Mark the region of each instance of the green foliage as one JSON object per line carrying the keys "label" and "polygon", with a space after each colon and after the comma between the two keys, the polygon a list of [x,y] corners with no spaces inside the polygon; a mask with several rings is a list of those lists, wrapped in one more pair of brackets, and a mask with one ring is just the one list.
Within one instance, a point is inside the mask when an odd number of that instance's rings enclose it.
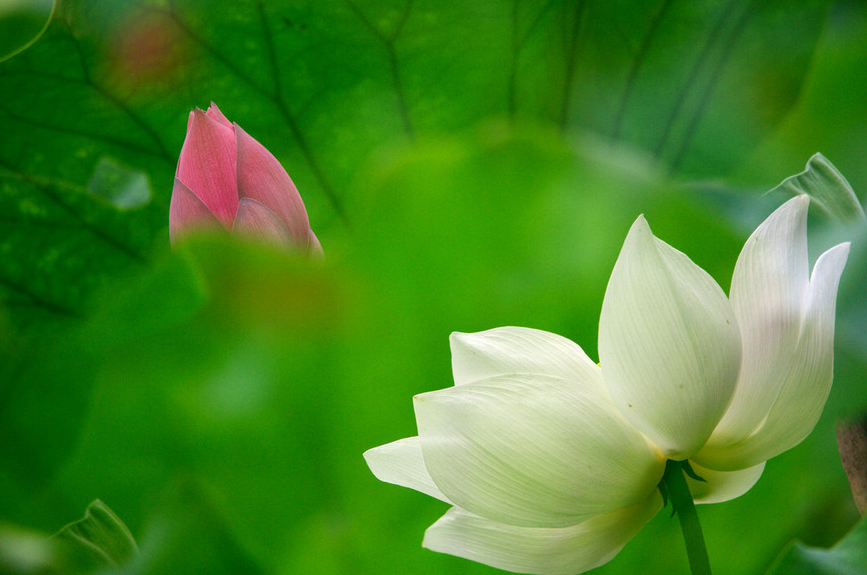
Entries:
{"label": "green foliage", "polygon": [[58,561],[60,555],[55,541],[50,540],[41,533],[11,525],[5,524],[0,526],[0,573],[7,575],[16,575],[22,573],[33,573],[48,572],[52,565]]}
{"label": "green foliage", "polygon": [[867,519],[863,519],[842,539],[830,549],[812,547],[799,542],[793,542],[779,557],[770,571],[768,575],[859,575],[867,572]]}
{"label": "green foliage", "polygon": [[[111,502],[141,545],[141,554],[116,573],[491,573],[492,569],[420,549],[422,533],[446,508],[423,496],[376,482],[360,457],[365,449],[414,433],[411,396],[451,384],[448,334],[512,324],[547,329],[572,338],[595,358],[596,324],[609,273],[630,223],[643,212],[657,235],[690,256],[725,287],[746,233],[772,208],[756,198],[826,145],[855,190],[828,184],[829,165],[813,159],[799,185],[840,214],[854,213],[867,184],[862,147],[840,145],[840,118],[854,118],[847,137],[867,143],[864,100],[849,94],[843,109],[815,104],[838,94],[840,70],[861,71],[867,49],[848,35],[867,30],[867,10],[853,3],[821,1],[771,2],[444,1],[244,1],[215,6],[201,0],[66,0],[41,40],[0,65],[0,456],[0,517],[50,533],[97,497]],[[769,463],[764,479],[738,502],[698,508],[716,573],[760,572],[792,536],[828,546],[852,520],[848,487],[833,450],[833,419],[843,411],[867,407],[863,239],[857,238],[841,292],[838,363],[827,415],[807,443]],[[167,227],[172,181],[189,111],[212,101],[281,160],[298,186],[326,255],[325,262],[298,261],[268,247],[220,237],[199,237],[170,252]],[[676,524],[661,514],[600,573],[631,573],[652,563],[661,573],[686,570]],[[817,212],[813,247],[839,231]],[[742,537],[749,524],[763,537]]]}

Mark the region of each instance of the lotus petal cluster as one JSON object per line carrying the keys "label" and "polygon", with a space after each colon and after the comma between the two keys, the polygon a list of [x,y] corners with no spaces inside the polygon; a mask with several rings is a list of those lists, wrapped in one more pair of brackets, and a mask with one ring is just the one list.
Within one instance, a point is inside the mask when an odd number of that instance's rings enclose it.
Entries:
{"label": "lotus petal cluster", "polygon": [[654,236],[643,216],[633,223],[616,262],[604,297],[599,328],[599,365],[571,340],[543,331],[514,327],[450,336],[455,386],[414,397],[418,435],[372,449],[364,457],[378,479],[415,489],[451,504],[452,508],[425,532],[423,546],[511,571],[551,575],[580,573],[609,561],[663,506],[658,487],[667,460],[688,461],[704,482],[688,479],[697,503],[725,501],[741,495],[755,484],[769,459],[798,444],[811,432],[821,413],[831,387],[836,293],[850,246],[845,242],[820,255],[810,275],[806,231],[809,197],[799,196],[782,205],[750,235],[737,261],[728,298],[713,278],[683,254]]}
{"label": "lotus petal cluster", "polygon": [[186,138],[183,144],[177,167],[170,207],[169,227],[172,244],[191,231],[204,228],[221,229],[251,237],[257,237],[302,253],[321,255],[322,249],[310,226],[306,209],[295,185],[284,168],[268,150],[236,124],[229,121],[212,102],[207,111],[193,110],[189,116]]}

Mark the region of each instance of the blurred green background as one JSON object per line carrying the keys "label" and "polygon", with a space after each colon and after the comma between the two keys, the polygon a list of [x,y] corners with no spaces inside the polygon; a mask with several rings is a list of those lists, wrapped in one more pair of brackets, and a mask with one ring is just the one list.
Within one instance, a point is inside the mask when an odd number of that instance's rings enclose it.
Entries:
{"label": "blurred green background", "polygon": [[[143,552],[123,573],[494,573],[491,568],[421,549],[422,532],[447,509],[440,501],[374,480],[360,454],[370,447],[415,434],[411,396],[451,385],[448,333],[520,324],[566,335],[595,357],[597,322],[607,279],[630,223],[643,212],[657,236],[691,256],[727,289],[736,257],[749,232],[786,197],[766,192],[820,151],[844,173],[863,203],[867,182],[867,5],[859,1],[626,0],[347,1],[64,0],[41,39],[0,66],[0,522],[49,534],[82,515],[89,502],[100,497],[126,522]],[[805,443],[771,461],[757,486],[736,501],[699,508],[712,562],[718,574],[762,573],[791,538],[826,547],[844,535],[858,519],[836,449],[834,421],[867,412],[867,311],[865,230],[812,209],[809,244],[814,255],[840,241],[854,241],[838,300],[835,382],[822,419]],[[296,182],[325,251],[325,262],[296,261],[260,245],[209,237],[169,250],[167,209],[189,110],[212,102],[276,155]],[[688,573],[678,524],[663,511],[601,573]],[[0,40],[0,56],[16,52],[11,35]]]}

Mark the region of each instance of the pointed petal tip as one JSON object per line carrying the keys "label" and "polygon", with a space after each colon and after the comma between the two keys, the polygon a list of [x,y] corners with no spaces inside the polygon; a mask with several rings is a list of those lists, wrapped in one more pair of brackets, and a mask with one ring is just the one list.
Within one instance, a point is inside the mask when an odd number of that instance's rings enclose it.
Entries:
{"label": "pointed petal tip", "polygon": [[456,344],[461,344],[467,341],[467,340],[471,334],[466,332],[461,332],[455,331],[450,333],[449,337],[449,341],[452,346]]}
{"label": "pointed petal tip", "polygon": [[630,231],[633,229],[645,229],[650,231],[650,227],[648,222],[644,214],[639,214],[636,219],[631,226]]}
{"label": "pointed petal tip", "polygon": [[363,457],[373,475],[381,481],[412,489],[449,503],[448,499],[438,489],[426,469],[418,437],[414,436],[391,442],[365,451]]}
{"label": "pointed petal tip", "polygon": [[429,400],[429,396],[441,390],[436,390],[432,391],[424,392],[413,395],[412,399],[414,406],[418,406],[424,404]]}
{"label": "pointed petal tip", "polygon": [[837,287],[839,279],[848,260],[851,244],[850,242],[843,242],[829,249],[819,256],[815,264],[810,279],[811,283],[820,282],[827,283],[824,289],[836,296]]}
{"label": "pointed petal tip", "polygon": [[234,125],[233,122],[229,121],[212,100],[209,106],[205,113],[212,119],[217,121],[226,127],[233,128]]}
{"label": "pointed petal tip", "polygon": [[850,240],[845,242],[842,242],[826,251],[825,253],[836,251],[840,252],[842,256],[848,257],[849,252],[850,253],[851,244]]}
{"label": "pointed petal tip", "polygon": [[652,231],[648,222],[642,213],[636,219],[631,226],[624,241],[624,248],[628,245],[632,245],[636,243],[646,243],[656,238]]}
{"label": "pointed petal tip", "polygon": [[449,346],[454,360],[454,355],[460,353],[464,350],[472,347],[473,340],[478,338],[480,334],[487,333],[485,332],[460,332],[456,331],[449,334]]}
{"label": "pointed petal tip", "polygon": [[800,214],[802,212],[806,213],[808,210],[810,202],[810,197],[805,194],[798,194],[785,202],[779,207],[775,211],[779,212],[792,211]]}

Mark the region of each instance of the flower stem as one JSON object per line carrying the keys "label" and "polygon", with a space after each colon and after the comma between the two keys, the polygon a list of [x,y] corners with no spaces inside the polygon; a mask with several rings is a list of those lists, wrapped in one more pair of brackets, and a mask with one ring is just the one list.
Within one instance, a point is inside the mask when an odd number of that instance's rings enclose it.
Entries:
{"label": "flower stem", "polygon": [[686,547],[692,575],[711,575],[711,569],[704,539],[692,496],[686,481],[685,473],[695,476],[687,461],[679,461],[667,460],[665,470],[660,486],[660,490],[671,502],[675,513],[678,515]]}

